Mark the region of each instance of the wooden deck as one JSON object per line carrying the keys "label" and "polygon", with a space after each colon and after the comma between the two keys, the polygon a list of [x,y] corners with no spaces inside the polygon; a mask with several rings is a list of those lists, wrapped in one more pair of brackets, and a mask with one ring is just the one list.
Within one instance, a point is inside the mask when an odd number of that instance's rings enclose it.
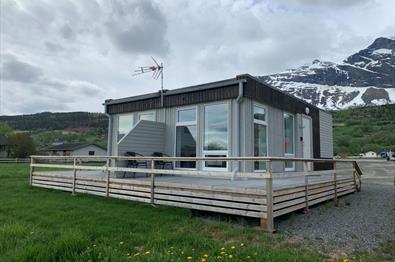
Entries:
{"label": "wooden deck", "polygon": [[[250,217],[260,218],[263,229],[274,232],[273,219],[279,216],[298,210],[303,210],[307,212],[310,206],[348,194],[356,192],[361,186],[357,169],[338,168],[334,170],[293,172],[283,173],[274,173],[250,174],[239,174],[235,176],[218,178],[210,176],[211,172],[204,176],[201,170],[195,177],[191,171],[187,171],[184,175],[180,175],[180,170],[166,170],[148,169],[134,178],[113,178],[114,172],[125,171],[141,171],[141,169],[118,167],[110,167],[108,163],[104,166],[86,166],[78,165],[74,159],[74,165],[45,164],[32,162],[31,185],[33,186],[59,190],[75,193],[83,193],[148,203],[156,205],[164,205]],[[35,171],[38,166],[47,168],[51,166],[73,169],[69,171]],[[170,175],[170,171],[177,174]],[[159,174],[165,172],[164,176]]]}

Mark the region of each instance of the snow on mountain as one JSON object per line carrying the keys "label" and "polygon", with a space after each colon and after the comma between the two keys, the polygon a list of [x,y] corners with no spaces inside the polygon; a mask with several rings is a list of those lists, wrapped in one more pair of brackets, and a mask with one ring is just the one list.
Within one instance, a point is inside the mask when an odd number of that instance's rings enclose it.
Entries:
{"label": "snow on mountain", "polygon": [[311,64],[305,65],[295,69],[291,69],[281,73],[258,77],[271,85],[325,109],[342,109],[354,106],[377,105],[395,103],[395,58],[394,54],[395,46],[395,39],[381,37],[377,39],[368,47],[350,56],[339,64],[326,61],[314,60]]}

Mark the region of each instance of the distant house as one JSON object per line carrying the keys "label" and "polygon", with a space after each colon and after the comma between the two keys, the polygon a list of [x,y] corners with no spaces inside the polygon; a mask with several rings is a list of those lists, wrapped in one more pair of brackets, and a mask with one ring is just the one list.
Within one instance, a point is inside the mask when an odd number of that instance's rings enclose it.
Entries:
{"label": "distant house", "polygon": [[369,151],[363,154],[364,159],[365,158],[376,158],[378,157],[376,152],[370,151]]}
{"label": "distant house", "polygon": [[40,150],[44,153],[47,155],[60,156],[105,156],[106,154],[106,149],[96,144],[92,143],[75,143],[71,144],[61,144],[49,146]]}
{"label": "distant house", "polygon": [[8,156],[8,148],[7,139],[5,135],[4,134],[0,134],[0,157],[2,157],[3,158]]}

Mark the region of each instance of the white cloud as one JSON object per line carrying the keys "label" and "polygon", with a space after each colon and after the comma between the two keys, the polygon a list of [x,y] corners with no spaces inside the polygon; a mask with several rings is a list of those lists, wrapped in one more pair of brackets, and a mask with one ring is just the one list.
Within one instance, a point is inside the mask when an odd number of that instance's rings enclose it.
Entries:
{"label": "white cloud", "polygon": [[26,1],[2,0],[0,19],[1,33],[0,38],[2,105],[1,114],[28,113],[41,111],[76,110],[103,111],[101,103],[106,99],[135,95],[158,90],[160,84],[148,76],[132,77],[131,73],[138,66],[151,64],[151,55],[165,63],[165,88],[169,89],[232,77],[237,74],[246,73],[260,75],[282,71],[310,61],[316,58],[340,62],[349,55],[369,45],[376,37],[393,33],[394,2],[389,0],[335,1],[284,0],[280,1],[229,0],[175,1],[99,0]]}

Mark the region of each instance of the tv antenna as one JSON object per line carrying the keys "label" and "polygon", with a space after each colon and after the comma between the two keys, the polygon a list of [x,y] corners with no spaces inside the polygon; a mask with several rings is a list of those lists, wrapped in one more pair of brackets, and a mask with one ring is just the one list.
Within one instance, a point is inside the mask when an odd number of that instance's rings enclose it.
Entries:
{"label": "tv antenna", "polygon": [[155,65],[149,66],[138,67],[134,72],[133,76],[135,76],[143,74],[153,72],[152,76],[156,81],[160,76],[161,82],[161,92],[160,90],[161,96],[161,106],[162,108],[164,104],[163,99],[163,68],[164,70],[163,63],[160,63],[160,64],[152,57],[151,57]]}

